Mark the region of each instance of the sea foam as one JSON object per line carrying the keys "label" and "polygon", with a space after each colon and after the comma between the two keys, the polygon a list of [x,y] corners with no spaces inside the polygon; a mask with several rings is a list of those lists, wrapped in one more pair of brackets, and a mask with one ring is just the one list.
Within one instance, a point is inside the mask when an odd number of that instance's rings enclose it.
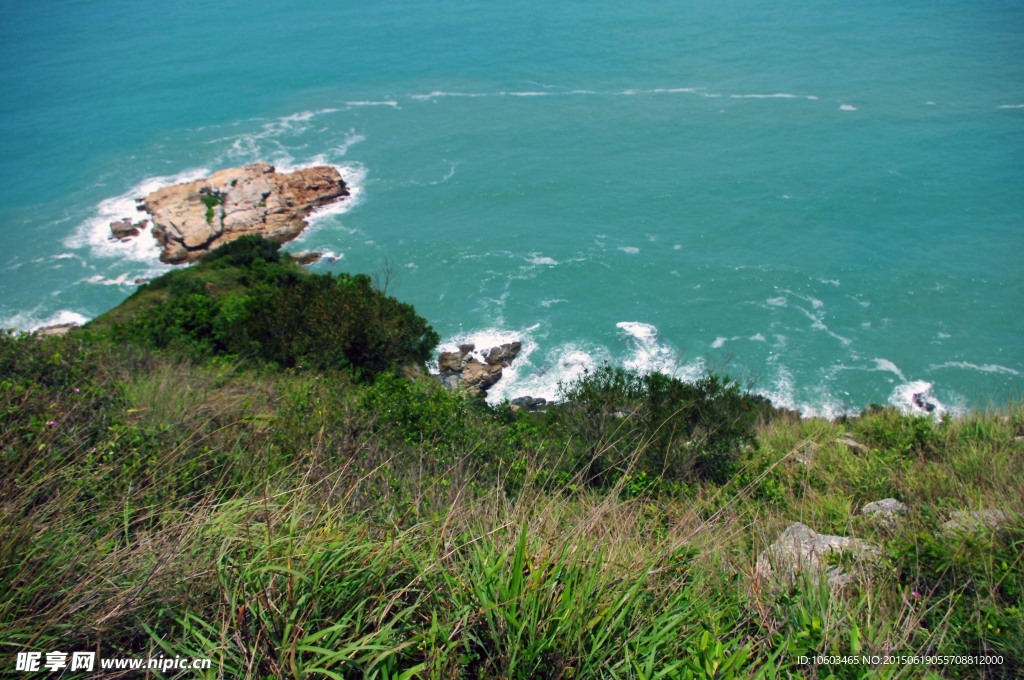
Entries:
{"label": "sea foam", "polygon": [[74,325],[84,325],[90,318],[74,310],[60,310],[45,317],[37,316],[38,308],[30,312],[19,313],[0,321],[0,328],[10,328],[27,332],[50,326],[73,324]]}
{"label": "sea foam", "polygon": [[922,416],[928,415],[941,416],[945,414],[957,415],[963,411],[962,406],[952,407],[945,404],[935,397],[932,392],[933,384],[925,381],[918,380],[908,382],[897,386],[890,397],[889,403],[906,414]]}
{"label": "sea foam", "polygon": [[150,263],[158,261],[160,248],[148,227],[137,236],[122,240],[113,239],[109,224],[127,217],[134,221],[148,219],[148,215],[137,210],[136,199],[162,188],[199,179],[210,174],[209,168],[192,168],[173,175],[148,177],[121,194],[101,201],[97,205],[92,216],[80,224],[63,243],[70,248],[89,248],[92,256],[98,258],[127,260]]}

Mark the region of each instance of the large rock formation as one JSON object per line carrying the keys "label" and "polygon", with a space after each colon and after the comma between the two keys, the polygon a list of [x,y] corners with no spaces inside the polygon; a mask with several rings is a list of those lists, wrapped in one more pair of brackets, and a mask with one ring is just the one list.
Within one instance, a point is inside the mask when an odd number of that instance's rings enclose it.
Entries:
{"label": "large rock formation", "polygon": [[[159,258],[164,262],[177,264],[196,261],[209,250],[245,235],[258,234],[280,243],[293,239],[305,228],[307,219],[313,209],[349,195],[348,187],[334,167],[315,167],[280,174],[269,164],[259,163],[245,167],[222,170],[204,179],[160,189],[139,200],[138,209],[149,213],[153,221],[152,231],[163,250]],[[122,235],[133,226],[129,218],[121,231]]]}

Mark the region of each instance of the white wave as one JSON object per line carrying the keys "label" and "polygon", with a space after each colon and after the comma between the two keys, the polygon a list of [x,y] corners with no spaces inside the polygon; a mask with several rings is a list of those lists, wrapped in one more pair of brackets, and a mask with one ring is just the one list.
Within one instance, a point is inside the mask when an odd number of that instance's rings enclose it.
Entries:
{"label": "white wave", "polygon": [[436,90],[427,94],[417,94],[411,95],[411,99],[418,100],[427,100],[444,97],[469,97],[467,98],[483,97],[488,95],[481,93],[474,93],[456,92]]}
{"label": "white wave", "polygon": [[54,267],[56,268],[61,267],[66,260],[73,260],[77,261],[79,265],[83,267],[95,269],[87,260],[77,254],[69,253],[61,253],[54,256],[50,259],[61,262]]}
{"label": "white wave", "polygon": [[398,102],[393,100],[373,101],[364,100],[362,101],[346,101],[344,105],[352,107],[362,107],[383,106],[390,107],[394,109],[400,109]]}
{"label": "white wave", "polygon": [[839,109],[843,111],[854,111],[858,110],[856,106],[848,104],[844,104],[840,105]]}
{"label": "white wave", "polygon": [[743,338],[740,336],[725,337],[719,336],[712,342],[711,347],[713,349],[719,349],[724,346],[728,342],[734,342]]}
{"label": "white wave", "polygon": [[766,342],[765,336],[760,333],[756,333],[755,335],[749,337],[748,340],[756,342]]}
{"label": "white wave", "polygon": [[883,372],[890,372],[896,375],[901,381],[906,381],[906,378],[900,369],[890,360],[882,358],[876,358],[872,360],[875,362],[875,368],[872,370]]}
{"label": "white wave", "polygon": [[954,415],[961,411],[960,408],[952,409],[937,399],[931,392],[933,384],[925,381],[913,381],[898,386],[890,396],[889,403],[909,415],[931,415],[940,416],[947,413]]}
{"label": "white wave", "polygon": [[812,326],[813,329],[823,331],[831,337],[840,342],[844,346],[848,346],[852,344],[852,339],[841,335],[833,331],[820,319],[814,319]]}
{"label": "white wave", "polygon": [[36,316],[37,309],[31,312],[19,313],[5,319],[0,324],[0,328],[9,328],[24,331],[32,331],[45,327],[70,324],[84,325],[90,318],[80,313],[70,310],[60,310],[43,319]]}
{"label": "white wave", "polygon": [[789,93],[773,93],[771,94],[734,94],[730,95],[730,98],[737,99],[794,99],[817,100],[818,96],[812,96],[800,95]]}
{"label": "white wave", "polygon": [[657,328],[653,325],[641,322],[619,322],[615,326],[625,331],[631,336],[642,342],[656,342],[658,335]]}
{"label": "white wave", "polygon": [[640,250],[638,247],[630,246],[623,246],[618,248],[621,251],[628,254],[639,254]]}
{"label": "white wave", "polygon": [[344,258],[344,253],[334,251],[327,249],[317,249],[321,256],[317,263],[322,262],[329,264],[333,263]]}
{"label": "white wave", "polygon": [[[563,387],[568,385],[582,377],[587,373],[592,373],[600,366],[608,362],[607,352],[602,349],[588,348],[570,343],[555,348],[546,355],[541,365],[531,372],[520,377],[517,375],[506,381],[506,376],[493,388],[488,396],[488,402],[499,403],[506,398],[510,399],[521,396],[529,396],[545,399],[552,402],[560,399]],[[529,364],[523,364],[519,368],[526,368]]]}
{"label": "white wave", "polygon": [[669,375],[675,375],[684,368],[679,366],[673,349],[659,341],[658,331],[656,327],[647,323],[632,321],[617,322],[616,327],[626,332],[631,337],[632,353],[622,362],[625,367],[642,373],[659,372]]}
{"label": "white wave", "polygon": [[[350,194],[342,199],[317,208],[313,210],[307,220],[308,226],[296,241],[300,241],[314,230],[314,226],[326,218],[337,216],[347,213],[362,202],[367,172],[366,167],[356,163],[341,165],[331,164],[340,173],[348,188]],[[324,164],[319,162],[309,163],[309,167]]]}
{"label": "white wave", "polygon": [[145,229],[137,236],[120,241],[112,237],[110,223],[130,217],[133,221],[148,219],[148,215],[137,210],[135,200],[161,188],[200,179],[210,174],[209,168],[193,168],[174,175],[150,177],[141,181],[122,194],[100,201],[95,208],[93,216],[82,222],[63,243],[69,248],[89,248],[92,256],[103,258],[114,258],[152,263],[159,258],[160,249],[149,228]]}
{"label": "white wave", "polygon": [[337,108],[324,108],[324,109],[304,111],[284,116],[263,124],[259,131],[242,133],[212,140],[208,144],[215,144],[230,142],[228,149],[216,159],[215,164],[219,165],[229,161],[233,164],[255,162],[261,160],[266,160],[276,166],[286,165],[294,160],[283,144],[279,140],[281,136],[298,134],[309,130],[315,118],[322,115],[337,112]]}
{"label": "white wave", "polygon": [[337,156],[345,156],[353,145],[357,144],[366,140],[364,135],[356,133],[354,129],[351,129],[343,142],[332,150]]}
{"label": "white wave", "polygon": [[810,390],[811,399],[797,399],[796,389],[792,373],[783,365],[778,365],[775,379],[771,385],[755,389],[754,393],[769,399],[775,407],[796,411],[800,413],[801,418],[822,418],[830,421],[842,416],[856,414],[858,410],[849,407],[830,393],[826,384]]}
{"label": "white wave", "polygon": [[528,262],[535,265],[540,265],[557,266],[559,262],[550,257],[542,256],[536,253],[532,253],[529,259],[528,257]]}
{"label": "white wave", "polygon": [[1024,104],[1015,104],[1011,105],[1001,105],[996,108],[1000,109],[1024,109]]}
{"label": "white wave", "polygon": [[824,283],[822,284],[833,286],[838,288],[841,284],[840,280],[836,279],[829,279],[819,278],[819,282]]}
{"label": "white wave", "polygon": [[[569,90],[557,90],[551,89],[540,91],[531,90],[525,91],[515,91],[471,92],[436,90],[426,93],[419,93],[408,95],[411,100],[426,101],[445,97],[462,98],[495,97],[532,97],[578,95],[587,96],[622,96],[690,94],[708,98],[721,98],[724,94],[708,92],[705,88],[683,87],[660,87],[649,89],[627,88],[622,90],[602,91],[583,88],[577,88]],[[779,93],[744,93],[726,95],[735,99],[786,99],[816,101],[820,97],[813,95],[804,95],[781,92]]]}
{"label": "white wave", "polygon": [[766,305],[773,307],[782,308],[788,306],[788,300],[783,296],[772,298],[766,299]]}
{"label": "white wave", "polygon": [[[433,186],[439,185],[444,183],[451,179],[456,173],[457,163],[453,162],[450,162],[450,167],[446,174],[442,178],[438,180],[431,181],[426,183],[426,185]],[[420,184],[415,182],[414,182],[414,184]]]}
{"label": "white wave", "polygon": [[115,278],[107,278],[102,275],[95,275],[83,280],[87,283],[102,285],[129,286],[136,285],[133,278],[129,281],[129,274],[123,273]]}
{"label": "white wave", "polygon": [[948,333],[940,332],[936,336],[940,339],[948,339],[952,337],[952,335]]}
{"label": "white wave", "polygon": [[545,308],[550,308],[552,305],[560,303],[565,303],[569,301],[567,299],[552,299],[544,300],[540,301],[539,305]]}
{"label": "white wave", "polygon": [[960,361],[956,361],[930,366],[928,370],[938,370],[950,368],[955,368],[990,373],[1003,374],[1017,376],[1021,375],[1021,372],[1011,368],[999,365],[991,364],[986,364],[980,365],[968,362]]}
{"label": "white wave", "polygon": [[310,121],[315,117],[324,114],[337,112],[337,108],[325,108],[317,110],[309,110],[287,115],[278,119],[280,125],[285,127],[292,126],[296,123],[302,123]]}
{"label": "white wave", "polygon": [[681,246],[683,245],[678,243],[673,245],[673,250],[679,251],[677,250],[682,250],[683,246]]}
{"label": "white wave", "polygon": [[843,336],[831,330],[824,322],[824,318],[825,312],[823,311],[824,303],[820,300],[811,296],[795,293],[786,289],[784,292],[801,298],[810,303],[812,309],[807,309],[798,305],[795,307],[810,320],[812,329],[822,331],[835,339],[845,346],[852,344],[852,339]]}
{"label": "white wave", "polygon": [[[511,366],[503,368],[502,377],[495,386],[488,391],[487,398],[488,403],[497,404],[505,399],[528,394],[523,392],[512,392],[524,367],[531,367],[530,356],[539,348],[533,334],[539,328],[539,324],[518,331],[495,328],[489,328],[462,334],[455,335],[444,340],[438,347],[439,352],[457,352],[459,345],[472,344],[475,348],[471,355],[486,364],[486,352],[494,347],[514,342],[521,342],[521,350]],[[432,372],[437,373],[437,366],[435,362],[429,367]],[[529,394],[532,396],[550,398],[546,394]]]}

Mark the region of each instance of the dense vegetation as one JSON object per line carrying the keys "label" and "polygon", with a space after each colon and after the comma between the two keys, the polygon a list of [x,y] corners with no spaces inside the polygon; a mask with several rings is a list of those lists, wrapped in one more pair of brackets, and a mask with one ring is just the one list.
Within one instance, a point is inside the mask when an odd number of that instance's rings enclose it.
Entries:
{"label": "dense vegetation", "polygon": [[[1017,677],[1024,673],[1024,442],[1024,408],[939,422],[879,409],[840,423],[794,420],[715,375],[692,384],[606,368],[564,387],[566,402],[539,415],[488,406],[442,389],[414,366],[426,359],[437,338],[412,309],[377,291],[365,277],[320,277],[304,273],[273,248],[253,241],[154,282],[78,335],[54,338],[0,335],[0,654],[12,669],[15,652],[98,649],[105,655],[212,657],[210,677],[531,678],[964,677]],[[883,547],[879,560],[847,586],[835,587],[810,575],[778,584],[757,576],[755,558],[788,524],[798,520],[821,532],[866,538]],[[816,655],[1002,655],[1001,666],[805,665],[798,658]],[[954,510],[1002,509],[1007,519],[998,526],[950,533],[941,526]],[[877,524],[856,513],[865,502],[896,496],[912,508],[908,516],[896,524]],[[270,299],[308,312],[271,311]]]}
{"label": "dense vegetation", "polygon": [[168,348],[194,358],[226,356],[263,360],[284,367],[340,368],[365,378],[395,367],[426,362],[440,338],[412,307],[377,290],[368,275],[312,275],[278,251],[278,246],[257,236],[246,236],[209,253],[196,267],[172,272],[140,288],[123,306],[89,324],[92,332],[119,342],[128,341],[155,348]]}

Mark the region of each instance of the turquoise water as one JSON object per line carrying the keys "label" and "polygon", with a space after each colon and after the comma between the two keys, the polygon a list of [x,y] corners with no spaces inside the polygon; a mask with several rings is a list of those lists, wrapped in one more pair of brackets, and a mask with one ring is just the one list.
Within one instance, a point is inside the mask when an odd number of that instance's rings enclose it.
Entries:
{"label": "turquoise water", "polygon": [[1022,259],[1024,244],[1024,6],[1017,2],[818,2],[564,3],[389,2],[324,8],[324,3],[134,2],[2,3],[0,16],[0,324],[23,328],[98,315],[132,293],[135,279],[163,272],[152,242],[107,242],[107,222],[132,214],[133,199],[159,186],[261,159],[285,168],[318,163],[337,164],[356,190],[354,200],[320,216],[291,250],[328,250],[340,259],[315,265],[318,270],[393,271],[391,290],[427,317],[448,342],[523,339],[526,354],[491,396],[554,396],[558,382],[605,361],[690,376],[721,369],[785,405],[828,416],[887,401],[910,409],[911,394],[926,391],[944,409],[982,408],[1020,397],[1024,383]]}

